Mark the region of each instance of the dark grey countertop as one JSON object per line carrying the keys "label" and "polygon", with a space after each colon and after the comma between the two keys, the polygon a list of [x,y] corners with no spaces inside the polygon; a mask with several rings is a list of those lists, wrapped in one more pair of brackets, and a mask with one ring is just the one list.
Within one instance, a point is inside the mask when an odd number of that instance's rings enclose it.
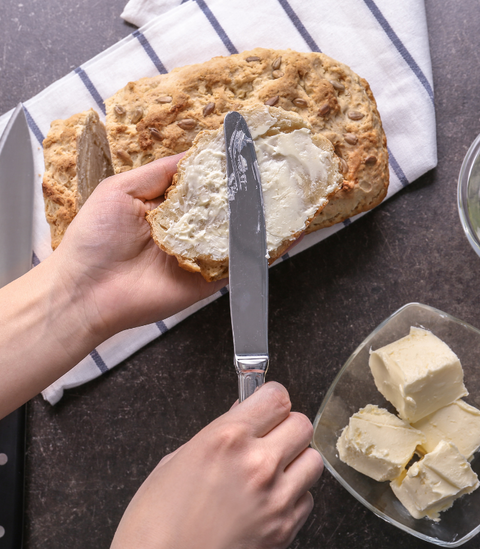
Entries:
{"label": "dark grey countertop", "polygon": [[[426,0],[434,80],[438,141],[438,167],[341,232],[273,269],[270,278],[270,334],[271,366],[268,379],[277,379],[289,389],[294,407],[313,419],[328,387],[352,351],[385,317],[412,300],[432,305],[480,328],[480,293],[475,289],[480,260],[470,247],[460,225],[456,204],[456,185],[461,162],[472,140],[480,133],[480,14],[477,0]],[[232,364],[232,347],[228,297],[223,297],[173,328],[100,379],[68,392],[54,409],[37,396],[28,406],[28,441],[26,492],[26,549],[107,548],[124,509],[140,484],[165,453],[174,450],[210,421],[228,409],[236,398],[236,378]],[[0,114],[25,100],[134,30],[119,18],[126,0],[67,2],[63,0],[5,0],[0,11]],[[382,521],[360,504],[326,472],[313,491],[316,503],[312,514],[291,547],[297,549],[373,548],[414,549],[430,546]],[[479,537],[464,545],[465,549],[479,547]]]}

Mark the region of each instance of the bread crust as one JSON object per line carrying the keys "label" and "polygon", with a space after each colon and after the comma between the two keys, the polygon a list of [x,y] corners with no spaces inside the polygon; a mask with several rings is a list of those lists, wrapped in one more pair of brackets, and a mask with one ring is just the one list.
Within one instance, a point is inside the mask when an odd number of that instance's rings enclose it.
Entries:
{"label": "bread crust", "polygon": [[188,150],[200,131],[216,129],[222,125],[225,114],[230,111],[265,103],[289,111],[295,111],[308,122],[314,133],[328,137],[342,161],[344,181],[343,186],[309,227],[308,232],[332,225],[378,205],[386,195],[389,177],[386,139],[374,97],[367,82],[345,65],[323,54],[257,48],[250,51],[225,57],[216,57],[204,63],[177,68],[166,74],[131,82],[106,101],[107,115],[106,127],[116,173],[126,171],[156,159]]}

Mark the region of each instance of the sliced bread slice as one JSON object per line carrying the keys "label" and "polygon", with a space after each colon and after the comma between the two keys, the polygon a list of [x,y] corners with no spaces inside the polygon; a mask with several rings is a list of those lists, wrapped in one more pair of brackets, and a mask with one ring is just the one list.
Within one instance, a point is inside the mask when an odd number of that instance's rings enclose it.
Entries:
{"label": "sliced bread slice", "polygon": [[52,122],[49,132],[43,143],[45,164],[45,170],[42,187],[45,204],[46,218],[50,226],[52,248],[55,249],[59,244],[68,226],[100,181],[114,174],[105,127],[94,110],[90,110],[77,114],[65,120],[56,120]]}
{"label": "sliced bread slice", "polygon": [[[262,183],[267,235],[267,246],[270,264],[274,261],[301,235],[342,185],[341,163],[328,139],[313,133],[309,124],[297,113],[263,105],[246,108],[240,111],[246,119],[254,141]],[[207,281],[217,280],[228,276],[228,212],[225,144],[222,128],[200,132],[188,152],[179,163],[178,170],[162,204],[147,215],[153,239],[162,250],[176,257],[180,265],[187,270],[201,273]]]}

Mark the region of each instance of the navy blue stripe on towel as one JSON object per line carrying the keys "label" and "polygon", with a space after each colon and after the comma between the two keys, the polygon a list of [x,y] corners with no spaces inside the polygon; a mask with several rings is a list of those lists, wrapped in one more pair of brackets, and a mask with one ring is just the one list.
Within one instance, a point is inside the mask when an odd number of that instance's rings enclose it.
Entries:
{"label": "navy blue stripe on towel", "polygon": [[433,90],[426,77],[403,43],[394,31],[378,7],[373,0],[363,0],[371,12],[397,49],[402,57],[417,77],[427,92],[433,103],[434,97]]}
{"label": "navy blue stripe on towel", "polygon": [[39,263],[40,265],[40,261],[38,257],[33,250],[32,255],[32,267],[36,267]]}
{"label": "navy blue stripe on towel", "polygon": [[198,5],[226,47],[231,54],[235,54],[239,52],[238,51],[231,41],[227,34],[214,15],[204,0],[196,0]]}
{"label": "navy blue stripe on towel", "polygon": [[389,163],[393,170],[403,187],[408,186],[409,182],[402,169],[390,150],[391,149],[388,149],[389,157]]}
{"label": "navy blue stripe on towel", "polygon": [[155,323],[162,335],[168,331],[168,328],[163,321],[159,321]]}
{"label": "navy blue stripe on towel", "polygon": [[305,27],[287,0],[278,0],[278,1],[294,25],[307,44],[313,52],[322,52],[318,46],[315,41]]}
{"label": "navy blue stripe on towel", "polygon": [[44,137],[42,133],[31,115],[24,105],[23,107],[23,111],[24,110],[28,125],[31,130],[34,134],[36,138],[39,142],[42,147],[43,143]]}
{"label": "navy blue stripe on towel", "polygon": [[74,71],[81,79],[87,89],[103,113],[106,114],[106,111],[103,99],[102,98],[87,74],[81,67],[77,67]]}
{"label": "navy blue stripe on towel", "polygon": [[159,72],[159,73],[164,74],[168,72],[156,53],[147,39],[138,29],[131,34],[137,38],[147,54]]}
{"label": "navy blue stripe on towel", "polygon": [[102,374],[107,372],[108,368],[96,349],[94,349],[90,354],[91,357]]}

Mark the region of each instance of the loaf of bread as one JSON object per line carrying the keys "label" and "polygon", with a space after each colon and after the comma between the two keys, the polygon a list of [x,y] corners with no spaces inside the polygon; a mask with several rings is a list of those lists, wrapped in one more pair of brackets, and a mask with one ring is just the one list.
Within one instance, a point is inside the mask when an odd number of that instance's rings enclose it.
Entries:
{"label": "loaf of bread", "polygon": [[226,57],[217,57],[203,63],[174,69],[170,73],[131,82],[106,101],[106,127],[116,173],[126,171],[155,159],[188,150],[200,131],[217,129],[222,125],[225,113],[254,105],[264,104],[299,114],[310,126],[314,135],[321,134],[329,139],[341,160],[344,183],[342,188],[309,227],[309,231],[326,227],[378,205],[386,195],[389,177],[386,139],[374,97],[367,82],[345,65],[323,54],[259,48]]}
{"label": "loaf of bread", "polygon": [[60,242],[68,226],[99,182],[114,173],[105,127],[94,110],[90,110],[73,116],[66,120],[56,120],[52,122],[50,130],[43,143],[45,164],[45,171],[42,185],[45,205],[46,217],[50,226],[52,249],[56,248]]}
{"label": "loaf of bread", "polygon": [[[342,186],[343,178],[340,172],[340,162],[329,140],[318,134],[314,134],[308,123],[298,114],[273,107],[258,105],[240,110],[247,123],[254,142],[262,184],[269,262],[276,260],[297,237],[307,229],[311,222],[325,206],[328,200]],[[228,258],[229,236],[226,160],[224,133],[222,127],[215,130],[205,130],[198,134],[188,152],[179,163],[177,173],[163,203],[147,215],[154,241],[166,252],[176,257],[180,265],[187,270],[200,273],[208,281],[217,280],[228,276]]]}
{"label": "loaf of bread", "polygon": [[45,161],[44,193],[47,219],[51,227],[53,249],[57,246],[66,228],[98,181],[111,174],[123,172],[160,158],[189,150],[200,131],[219,129],[227,112],[262,105],[266,105],[283,112],[299,115],[310,129],[312,137],[321,136],[329,140],[339,160],[344,183],[326,205],[307,225],[306,231],[310,232],[335,224],[378,205],[386,195],[389,176],[386,140],[374,97],[367,82],[345,65],[323,54],[257,48],[251,51],[224,57],[216,57],[204,63],[177,68],[168,73],[131,82],[106,101],[106,119],[107,145],[103,126],[93,110],[76,115],[65,121],[55,121],[44,143]]}

